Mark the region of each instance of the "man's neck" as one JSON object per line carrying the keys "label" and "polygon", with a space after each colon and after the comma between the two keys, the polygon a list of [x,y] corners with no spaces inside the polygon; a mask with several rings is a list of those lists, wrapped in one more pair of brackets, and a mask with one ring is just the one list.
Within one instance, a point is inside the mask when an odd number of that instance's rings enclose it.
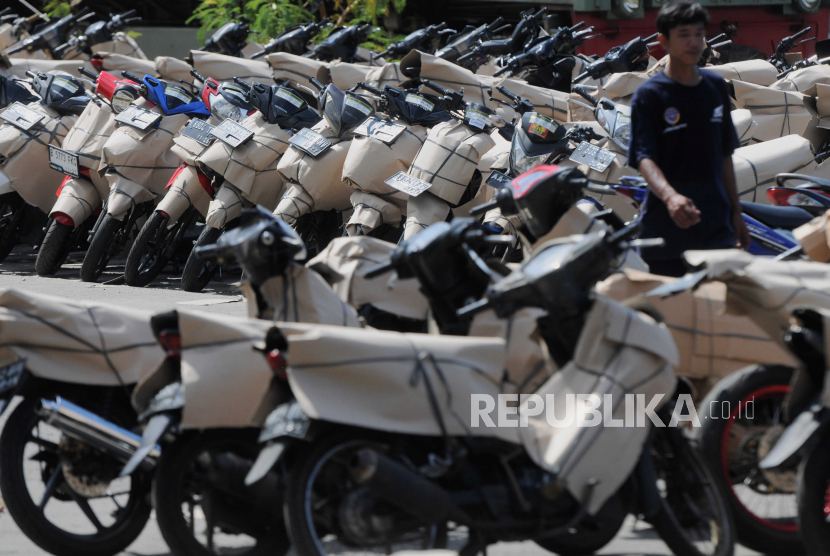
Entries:
{"label": "man's neck", "polygon": [[696,85],[700,82],[701,76],[698,66],[694,64],[688,65],[670,57],[665,69],[665,74],[673,80],[683,85],[692,86]]}

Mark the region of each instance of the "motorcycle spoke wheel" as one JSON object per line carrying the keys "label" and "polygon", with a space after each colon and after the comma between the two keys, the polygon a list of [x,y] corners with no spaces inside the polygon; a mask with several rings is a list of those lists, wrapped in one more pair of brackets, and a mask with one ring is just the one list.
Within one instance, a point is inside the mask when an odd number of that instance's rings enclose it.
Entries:
{"label": "motorcycle spoke wheel", "polygon": [[353,455],[360,449],[369,447],[385,452],[389,446],[368,439],[335,434],[312,448],[294,463],[288,482],[284,512],[290,535],[298,553],[305,556],[353,553],[368,554],[390,554],[406,550],[424,550],[447,547],[448,541],[456,551],[465,545],[468,537],[466,528],[454,528],[450,531],[448,524],[425,526],[415,523],[413,518],[352,482],[348,467]]}
{"label": "motorcycle spoke wheel", "polygon": [[43,549],[57,556],[84,554],[96,556],[109,556],[125,549],[141,532],[150,516],[149,495],[149,477],[139,474],[123,479],[116,479],[120,462],[64,437],[58,430],[46,424],[36,412],[36,402],[26,399],[14,409],[0,437],[0,484],[9,513],[26,536]]}
{"label": "motorcycle spoke wheel", "polygon": [[163,227],[167,219],[159,212],[154,212],[142,228],[131,249],[125,265],[125,280],[127,285],[142,287],[147,285],[161,273],[169,259],[164,255],[164,251],[169,247],[169,243],[175,236],[181,225],[181,221],[177,221],[171,228]]}

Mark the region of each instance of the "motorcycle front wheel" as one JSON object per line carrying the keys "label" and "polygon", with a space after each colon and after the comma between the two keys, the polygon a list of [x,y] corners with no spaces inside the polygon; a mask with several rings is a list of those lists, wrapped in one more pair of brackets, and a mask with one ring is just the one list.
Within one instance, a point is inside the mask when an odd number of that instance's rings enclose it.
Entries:
{"label": "motorcycle front wheel", "polygon": [[11,414],[0,437],[0,486],[8,511],[21,531],[40,548],[57,556],[110,556],[126,549],[141,533],[150,517],[151,509],[149,498],[151,477],[137,472],[131,478],[118,479],[117,475],[123,463],[63,436],[60,432],[43,422],[37,411],[37,400],[24,399]]}
{"label": "motorcycle front wheel", "polygon": [[154,491],[158,524],[164,539],[173,553],[179,556],[208,556],[230,552],[238,556],[282,556],[289,550],[290,545],[280,510],[282,494],[272,483],[267,494],[262,483],[246,488],[244,479],[257,454],[256,434],[235,430],[219,430],[186,434],[171,445],[165,446],[157,467]]}
{"label": "motorcycle front wheel", "polygon": [[125,265],[125,281],[127,285],[139,287],[146,286],[162,272],[169,259],[164,253],[182,225],[182,217],[169,228],[165,227],[167,220],[161,212],[154,211],[139,233],[128,255]]}
{"label": "motorcycle front wheel", "polygon": [[825,430],[813,448],[801,462],[799,467],[797,491],[798,515],[798,522],[808,556],[824,556],[830,553],[830,523],[827,518],[830,514],[830,435]]}
{"label": "motorcycle front wheel", "polygon": [[129,232],[125,229],[129,216],[125,216],[123,221],[117,220],[106,213],[90,244],[83,261],[80,273],[81,280],[85,282],[95,282],[105,270],[111,258],[116,255],[123,243],[121,235]]}
{"label": "motorcycle front wheel", "polygon": [[[197,258],[192,250],[183,269],[182,280],[182,290],[190,292],[199,292],[203,290],[213,277],[219,266],[218,262],[213,259],[205,260]],[[219,238],[224,230],[205,225],[193,248],[214,244]]]}
{"label": "motorcycle front wheel", "polygon": [[36,260],[36,273],[41,276],[50,276],[56,274],[63,264],[74,247],[79,243],[80,235],[89,229],[83,224],[76,229],[74,226],[63,224],[53,219],[50,219],[44,239],[39,248]]}
{"label": "motorcycle front wheel", "polygon": [[24,202],[20,195],[15,192],[0,196],[0,262],[2,262],[11,252],[14,247],[18,244],[21,219],[17,214],[21,206]]}

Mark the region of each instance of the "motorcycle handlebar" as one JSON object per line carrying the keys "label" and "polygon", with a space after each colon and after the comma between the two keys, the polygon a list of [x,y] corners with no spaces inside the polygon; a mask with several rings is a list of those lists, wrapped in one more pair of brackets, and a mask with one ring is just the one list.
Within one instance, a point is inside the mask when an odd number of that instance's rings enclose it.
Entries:
{"label": "motorcycle handlebar", "polygon": [[655,33],[643,39],[643,43],[644,42],[648,43],[654,41],[659,35],[659,33]]}
{"label": "motorcycle handlebar", "polygon": [[480,49],[477,45],[475,48],[474,48],[469,52],[465,54],[458,58],[458,62],[462,62],[467,60],[470,59],[478,54]]}
{"label": "motorcycle handlebar", "polygon": [[512,71],[512,67],[508,65],[494,72],[493,77],[497,77],[500,76],[509,71]]}
{"label": "motorcycle handlebar", "polygon": [[500,16],[499,15],[492,23],[487,26],[487,30],[492,31],[505,22],[505,20]]}
{"label": "motorcycle handlebar", "polygon": [[589,72],[585,71],[576,76],[573,81],[574,83],[578,83],[582,81],[587,77],[589,76]]}
{"label": "motorcycle handlebar", "polygon": [[195,69],[191,69],[190,72],[191,76],[192,76],[197,79],[203,83],[207,83],[208,79],[203,76]]}
{"label": "motorcycle handlebar", "polygon": [[83,66],[79,66],[78,68],[78,72],[86,76],[95,81],[97,81],[98,77],[97,75],[88,70],[84,67]]}
{"label": "motorcycle handlebar", "polygon": [[8,55],[12,55],[20,52],[26,49],[27,45],[24,43],[20,45],[21,46],[11,48],[6,52]]}
{"label": "motorcycle handlebar", "polygon": [[513,26],[510,24],[506,24],[492,31],[493,33],[494,34],[498,34],[511,28]]}
{"label": "motorcycle handlebar", "polygon": [[133,18],[128,18],[121,21],[121,25],[124,26],[132,25],[132,24],[141,22],[142,21],[142,17],[131,17]]}
{"label": "motorcycle handlebar", "polygon": [[531,17],[534,19],[538,19],[545,15],[548,11],[548,7],[543,7]]}
{"label": "motorcycle handlebar", "polygon": [[383,91],[373,86],[367,84],[363,82],[358,81],[356,85],[359,88],[361,88],[377,96],[383,96]]}
{"label": "motorcycle handlebar", "polygon": [[584,89],[581,87],[577,86],[573,87],[573,91],[578,94],[590,103],[596,108],[599,104],[599,100],[591,95]]}
{"label": "motorcycle handlebar", "polygon": [[143,83],[143,80],[132,73],[126,70],[125,70],[121,72],[122,76],[133,81],[137,83]]}
{"label": "motorcycle handlebar", "polygon": [[236,83],[245,88],[249,91],[252,89],[252,85],[245,81],[241,78],[237,77],[234,77],[233,80]]}
{"label": "motorcycle handlebar", "polygon": [[313,86],[319,90],[317,91],[321,91],[325,89],[325,86],[319,81],[315,78],[313,77],[309,77],[309,81]]}
{"label": "motorcycle handlebar", "polygon": [[364,275],[365,278],[370,279],[374,278],[383,274],[393,269],[393,264],[391,260],[389,262],[383,263],[368,270]]}
{"label": "motorcycle handlebar", "polygon": [[515,102],[519,102],[519,96],[512,92],[504,86],[499,85],[495,88],[506,97],[511,100]]}
{"label": "motorcycle handlebar", "polygon": [[811,29],[811,27],[805,27],[807,28],[801,30],[789,37],[789,39],[793,41],[800,38],[801,37],[808,33]]}
{"label": "motorcycle handlebar", "polygon": [[468,213],[472,216],[476,216],[484,214],[490,210],[498,207],[498,202],[494,199],[471,209]]}
{"label": "motorcycle handlebar", "polygon": [[581,29],[586,26],[586,21],[582,21],[577,23],[569,28],[571,32],[575,32]]}
{"label": "motorcycle handlebar", "polygon": [[448,91],[442,87],[427,79],[422,80],[422,85],[426,86],[443,95],[448,95]]}
{"label": "motorcycle handlebar", "polygon": [[128,11],[117,16],[123,19],[126,18],[131,18],[137,14],[138,13],[136,9],[131,9],[133,10],[128,10]]}

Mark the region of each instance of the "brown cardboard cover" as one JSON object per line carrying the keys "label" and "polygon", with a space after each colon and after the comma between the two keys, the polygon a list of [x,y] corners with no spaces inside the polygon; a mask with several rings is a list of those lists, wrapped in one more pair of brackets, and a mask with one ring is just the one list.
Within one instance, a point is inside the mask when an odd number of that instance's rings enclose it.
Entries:
{"label": "brown cardboard cover", "polygon": [[747,144],[753,139],[755,130],[757,129],[757,124],[753,119],[751,111],[744,109],[737,109],[730,112],[739,140],[739,144],[743,146]]}
{"label": "brown cardboard cover", "polygon": [[23,79],[29,79],[25,71],[40,72],[56,72],[70,75],[76,77],[87,77],[77,71],[77,67],[84,66],[87,70],[97,74],[97,70],[87,61],[57,60],[47,60],[10,58],[12,65],[8,72],[14,76]]}
{"label": "brown cardboard cover", "polygon": [[740,81],[754,84],[762,86],[769,86],[777,81],[778,70],[771,64],[763,60],[746,60],[748,61],[735,62],[719,65],[707,66],[707,70],[719,74],[726,80]]}
{"label": "brown cardboard cover", "polygon": [[273,82],[272,71],[267,62],[263,60],[252,60],[215,53],[196,50],[191,50],[190,55],[193,61],[193,67],[203,76],[212,78],[218,81],[231,81],[235,76],[250,82],[254,80],[270,86]]}
{"label": "brown cardboard cover", "polygon": [[102,197],[95,185],[88,180],[84,179],[73,179],[71,178],[62,184],[61,192],[55,203],[52,207],[49,213],[50,217],[59,212],[64,214],[70,217],[76,225],[79,225],[95,211],[101,204]]}
{"label": "brown cardboard cover", "polygon": [[737,80],[733,80],[736,103],[736,107],[748,109],[752,112],[753,118],[758,124],[758,128],[754,131],[754,139],[762,141],[766,141],[794,134],[801,135],[806,129],[813,117],[804,102],[804,95],[798,92],[777,90]]}
{"label": "brown cardboard cover", "polygon": [[806,255],[814,261],[824,263],[830,261],[830,234],[828,234],[830,223],[830,210],[805,224],[793,230],[793,234],[801,245]]}
{"label": "brown cardboard cover", "polygon": [[113,35],[113,40],[96,44],[91,47],[96,54],[105,53],[111,53],[130,57],[143,60],[147,60],[146,55],[134,39],[127,34],[122,32],[118,32]]}
{"label": "brown cardboard cover", "polygon": [[[535,86],[530,84],[523,80],[512,78],[503,78],[493,83],[493,92],[492,97],[506,102],[510,102],[496,87],[503,86],[513,93],[529,100],[533,103],[535,111],[560,121],[567,121],[568,111],[567,93]],[[515,116],[515,112],[512,108],[499,104],[490,102],[488,98],[487,105],[494,109],[507,120],[511,121]]]}
{"label": "brown cardboard cover", "polygon": [[121,71],[129,71],[140,77],[146,75],[156,76],[156,67],[154,61],[132,57],[126,55],[107,52],[101,52],[97,54],[101,59],[103,69],[111,73],[118,79],[122,79]]}
{"label": "brown cardboard cover", "polygon": [[99,195],[106,197],[109,190],[109,184],[97,171],[101,157],[101,150],[115,129],[115,116],[110,107],[102,102],[99,104],[93,101],[89,103],[65,137],[62,144],[62,148],[77,153],[79,157],[79,164],[90,169],[90,177]]}
{"label": "brown cardboard cover", "polygon": [[186,62],[177,58],[168,56],[159,56],[155,58],[154,64],[156,72],[162,79],[175,81],[182,80],[190,81],[193,79],[190,73],[192,66]]}
{"label": "brown cardboard cover", "polygon": [[754,144],[736,149],[732,157],[735,170],[737,188],[742,200],[767,204],[771,204],[764,191],[775,185],[775,176],[780,173],[795,173],[812,174],[817,168],[811,143],[805,138],[793,134],[781,138]]}
{"label": "brown cardboard cover", "polygon": [[353,209],[352,213],[345,225],[345,231],[349,236],[365,235],[382,225],[388,224],[398,228],[401,224],[402,216],[400,207],[388,201],[388,198],[360,191],[354,191],[350,198]]}
{"label": "brown cardboard cover", "polygon": [[408,174],[433,185],[428,192],[446,201],[452,205],[457,205],[464,193],[483,155],[495,145],[495,141],[487,133],[476,133],[460,121],[449,121],[437,125],[429,130],[426,141],[412,163]]}
{"label": "brown cardboard cover", "polygon": [[[487,92],[499,78],[477,75],[468,70],[453,63],[423,52],[413,50],[399,61],[402,73],[408,78],[415,78],[418,71],[421,79],[427,79],[443,87],[459,91],[464,88],[464,99],[490,107],[494,107]],[[430,89],[422,86],[421,91],[435,93]]]}
{"label": "brown cardboard cover", "polygon": [[91,302],[77,302],[64,298],[9,289],[0,291],[0,344],[20,358],[26,359],[26,368],[37,377],[78,384],[112,386],[133,384],[161,365],[166,358],[166,354],[156,341],[149,322],[151,313],[140,310],[107,305]]}
{"label": "brown cardboard cover", "polygon": [[324,84],[330,83],[327,63],[287,53],[274,53],[267,56],[267,63],[272,69],[272,76],[274,80],[285,79],[289,79],[292,86],[300,85],[314,89],[309,83],[309,78],[314,77]]}
{"label": "brown cardboard cover", "polygon": [[826,85],[830,85],[830,67],[822,64],[800,69],[792,72],[769,86],[773,89],[799,92],[810,95],[809,90],[815,85],[820,83]]}
{"label": "brown cardboard cover", "polygon": [[229,222],[241,216],[243,209],[246,205],[243,195],[240,191],[228,183],[224,183],[217,192],[215,198],[210,202],[206,218],[206,225],[218,229],[222,228]]}
{"label": "brown cardboard cover", "polygon": [[445,221],[450,213],[450,206],[446,201],[434,195],[428,190],[415,197],[410,197],[407,202],[406,215],[406,220],[404,224],[404,240],[407,240],[433,223]]}

